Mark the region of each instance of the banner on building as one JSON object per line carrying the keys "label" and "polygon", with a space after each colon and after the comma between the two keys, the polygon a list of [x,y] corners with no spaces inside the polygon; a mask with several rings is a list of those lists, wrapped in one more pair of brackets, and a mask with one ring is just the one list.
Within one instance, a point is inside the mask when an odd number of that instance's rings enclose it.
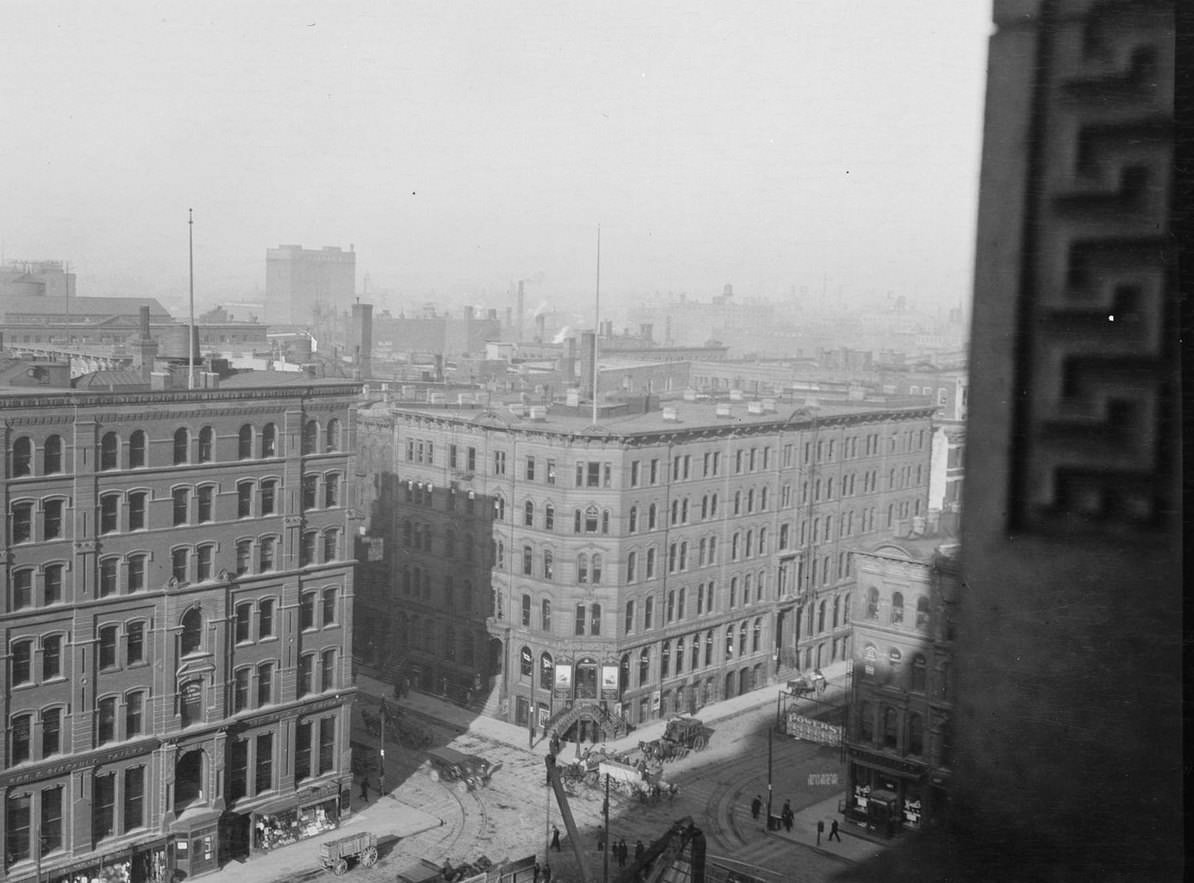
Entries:
{"label": "banner on building", "polygon": [[571,691],[572,687],[572,663],[557,663],[555,667],[555,675],[554,686],[556,690],[563,691]]}
{"label": "banner on building", "polygon": [[789,712],[786,721],[786,733],[793,738],[830,745],[840,745],[842,741],[842,726],[805,717],[794,712]]}
{"label": "banner on building", "polygon": [[618,665],[603,665],[601,668],[601,690],[604,698],[616,698],[618,691]]}

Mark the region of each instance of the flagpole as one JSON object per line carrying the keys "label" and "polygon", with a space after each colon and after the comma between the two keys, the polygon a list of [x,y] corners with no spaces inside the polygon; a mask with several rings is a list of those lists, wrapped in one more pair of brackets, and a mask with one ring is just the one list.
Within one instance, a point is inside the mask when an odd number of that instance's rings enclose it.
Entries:
{"label": "flagpole", "polygon": [[189,317],[187,347],[188,351],[188,389],[194,389],[194,376],[195,366],[194,359],[195,331],[194,308],[194,272],[193,249],[193,210],[188,208],[189,284]]}
{"label": "flagpole", "polygon": [[592,397],[592,421],[594,425],[598,422],[598,343],[600,335],[600,224],[597,228],[596,258],[597,262],[596,271],[595,310],[595,328],[592,361],[592,380],[593,384]]}

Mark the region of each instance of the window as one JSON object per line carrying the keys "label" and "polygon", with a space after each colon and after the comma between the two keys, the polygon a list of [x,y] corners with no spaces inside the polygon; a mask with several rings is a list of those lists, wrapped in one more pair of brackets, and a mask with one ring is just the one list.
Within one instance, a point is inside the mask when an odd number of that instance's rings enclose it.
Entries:
{"label": "window", "polygon": [[201,428],[198,439],[198,461],[202,463],[211,462],[213,455],[213,444],[214,434],[211,426],[206,426]]}
{"label": "window", "polygon": [[317,421],[312,419],[305,422],[303,428],[301,440],[301,451],[302,455],[308,455],[316,453],[319,426]]}
{"label": "window", "polygon": [[545,598],[541,603],[541,627],[543,631],[551,631],[551,601]]}
{"label": "window", "polygon": [[872,587],[867,590],[866,617],[869,619],[878,619],[879,594],[877,588]]}
{"label": "window", "polygon": [[322,651],[320,655],[320,683],[321,689],[325,691],[337,687],[336,669],[336,651],[333,647]]}
{"label": "window", "polygon": [[661,679],[669,676],[670,671],[671,641],[664,641],[661,650],[660,673]]}
{"label": "window", "polygon": [[186,546],[172,550],[171,557],[172,578],[178,583],[184,583],[188,581],[189,572],[189,555],[190,551]]}
{"label": "window", "polygon": [[102,670],[116,668],[117,639],[118,631],[116,626],[106,626],[100,628],[98,646],[98,667]]}
{"label": "window", "polygon": [[592,584],[598,584],[601,582],[602,570],[602,555],[594,553],[591,560],[592,572]]}
{"label": "window", "polygon": [[919,596],[917,600],[915,627],[919,630],[927,630],[929,622],[929,599],[924,596]]}
{"label": "window", "polygon": [[198,488],[197,495],[197,523],[206,523],[212,521],[213,515],[213,507],[214,489],[211,485]]}
{"label": "window", "polygon": [[302,509],[305,511],[315,508],[317,495],[318,483],[318,477],[314,475],[305,475],[302,481]]}
{"label": "window", "polygon": [[334,588],[325,588],[322,593],[321,603],[322,625],[325,626],[335,625],[337,621],[337,590]]}
{"label": "window", "polygon": [[266,479],[261,482],[261,510],[260,514],[263,516],[274,514],[275,510],[277,482],[275,479]]}
{"label": "window", "polygon": [[643,686],[649,682],[650,655],[649,648],[645,647],[641,649],[639,657],[639,686]]}
{"label": "window", "polygon": [[119,442],[116,432],[108,432],[102,436],[100,448],[100,461],[99,468],[104,471],[109,470],[113,470],[119,468],[118,460]]}
{"label": "window", "polygon": [[318,535],[316,531],[305,531],[301,536],[299,552],[299,565],[305,567],[315,562],[315,552]]}
{"label": "window", "polygon": [[338,560],[339,556],[339,529],[330,529],[323,534],[323,560],[326,562]]}
{"label": "window", "polygon": [[[340,446],[340,421],[332,417],[328,422],[325,428],[325,441],[324,448],[325,452],[333,452],[339,450]],[[427,462],[431,463],[430,448],[431,446],[429,442],[428,447],[428,458]]]}
{"label": "window", "polygon": [[116,697],[109,697],[100,700],[98,704],[97,716],[96,745],[102,745],[115,740],[116,736]]}
{"label": "window", "polygon": [[916,654],[913,658],[911,667],[910,688],[911,692],[923,693],[925,692],[927,680],[927,665],[925,656],[922,654]]}
{"label": "window", "polygon": [[117,588],[118,559],[114,557],[108,557],[99,560],[99,582],[98,591],[100,597],[106,597],[115,593]]}
{"label": "window", "polygon": [[601,633],[601,619],[602,609],[600,604],[592,604],[590,607],[590,629],[589,634],[593,636],[599,636]]}
{"label": "window", "polygon": [[576,571],[578,584],[584,584],[588,582],[589,570],[589,560],[587,555],[583,553],[577,556]]}
{"label": "window", "polygon": [[575,610],[575,617],[574,634],[580,636],[585,635],[586,607],[582,604],[577,604]]}
{"label": "window", "polygon": [[58,754],[61,750],[61,720],[62,710],[58,708],[53,708],[42,711],[42,747],[41,754],[43,758]]}
{"label": "window", "polygon": [[884,748],[895,749],[898,744],[898,713],[894,708],[886,707],[883,712],[883,734],[882,745]]}
{"label": "window", "polygon": [[525,627],[529,627],[531,623],[531,606],[532,600],[529,594],[523,594],[521,600],[521,624]]}
{"label": "window", "polygon": [[247,602],[236,605],[235,612],[234,639],[237,644],[251,641],[251,626],[252,604]]}
{"label": "window", "polygon": [[644,630],[650,630],[653,626],[653,620],[654,600],[654,596],[649,596],[645,599],[644,606]]}
{"label": "window", "polygon": [[315,592],[306,592],[302,594],[300,601],[300,629],[305,630],[315,628],[315,610],[316,596]]}
{"label": "window", "polygon": [[186,488],[175,488],[172,492],[172,497],[173,525],[177,526],[182,525],[187,523],[189,503],[189,490]]}
{"label": "window", "polygon": [[554,571],[554,560],[552,550],[544,550],[543,555],[543,578],[550,581],[553,577]]}
{"label": "window", "polygon": [[125,719],[125,731],[124,735],[125,739],[133,738],[142,734],[143,730],[144,706],[144,695],[140,690],[126,694]]}
{"label": "window", "polygon": [[61,677],[61,665],[62,635],[51,635],[42,637],[42,678],[47,681]]}
{"label": "window", "polygon": [[181,628],[179,640],[180,653],[185,656],[191,653],[199,652],[202,648],[203,626],[202,613],[196,608],[191,608],[184,613],[180,621]]}
{"label": "window", "polygon": [[640,461],[636,460],[631,463],[630,478],[630,487],[638,487],[640,483],[640,479],[641,465]]}
{"label": "window", "polygon": [[520,651],[520,676],[524,678],[528,678],[532,677],[533,667],[533,657],[529,648],[524,646]]}
{"label": "window", "polygon": [[20,437],[14,441],[12,452],[12,477],[20,477],[32,474],[32,441],[27,437]]}
{"label": "window", "polygon": [[904,618],[904,601],[902,593],[897,592],[892,595],[890,619],[892,624],[899,624],[903,622]]}
{"label": "window", "polygon": [[243,539],[236,542],[236,560],[235,571],[237,575],[242,575],[249,572],[251,567],[252,553],[252,540]]}
{"label": "window", "polygon": [[127,625],[126,630],[126,659],[128,666],[145,662],[144,645],[145,622],[135,622]]}
{"label": "window", "polygon": [[258,707],[267,705],[272,702],[272,690],[274,675],[274,664],[271,662],[265,662],[257,665],[257,703]]}
{"label": "window", "polygon": [[175,465],[186,464],[189,460],[189,434],[187,428],[180,428],[175,431],[173,438],[173,462]]}
{"label": "window", "polygon": [[12,609],[19,610],[33,605],[33,572],[30,568],[13,572]]}
{"label": "window", "polygon": [[635,602],[632,600],[627,602],[625,606],[624,627],[624,631],[627,635],[633,632],[634,626]]}
{"label": "window", "polygon": [[275,564],[275,559],[276,539],[272,537],[266,537],[261,539],[259,549],[259,564],[258,571],[263,572],[273,571]]}
{"label": "window", "polygon": [[333,508],[340,505],[340,475],[333,473],[325,476],[324,483],[324,504],[325,508]]}
{"label": "window", "polygon": [[302,696],[307,695],[313,692],[314,654],[310,653],[301,654],[298,661],[297,684],[298,696]]}
{"label": "window", "polygon": [[253,446],[253,427],[249,424],[243,424],[238,431],[238,459],[243,460],[252,458]]}
{"label": "window", "polygon": [[21,714],[12,717],[10,727],[10,763],[15,764],[22,763],[30,759],[31,753],[30,747],[32,724],[31,714]]}
{"label": "window", "polygon": [[47,540],[63,537],[63,521],[64,501],[57,499],[45,501],[43,516],[44,538]]}
{"label": "window", "polygon": [[52,564],[45,567],[44,576],[44,603],[48,605],[60,602],[62,598],[64,564]]}
{"label": "window", "polygon": [[534,527],[534,503],[528,500],[524,505],[524,525],[528,527]]}
{"label": "window", "polygon": [[256,736],[256,762],[255,789],[258,794],[270,790],[273,784],[272,768],[273,750],[273,733],[267,733]]}
{"label": "window", "polygon": [[636,578],[637,562],[637,552],[632,551],[628,553],[627,557],[626,574],[626,581],[630,583],[634,582]]}
{"label": "window", "polygon": [[335,719],[331,717],[324,717],[319,722],[319,740],[318,773],[322,774],[330,771],[334,768],[335,746]]}
{"label": "window", "polygon": [[645,565],[645,578],[649,580],[655,577],[656,565],[656,549],[653,547],[647,550]]}

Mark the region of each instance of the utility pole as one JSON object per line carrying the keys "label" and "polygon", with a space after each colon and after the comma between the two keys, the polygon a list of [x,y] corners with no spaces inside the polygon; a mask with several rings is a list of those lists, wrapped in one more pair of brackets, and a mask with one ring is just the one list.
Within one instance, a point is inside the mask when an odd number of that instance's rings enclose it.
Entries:
{"label": "utility pole", "polygon": [[385,792],[385,726],[387,714],[386,702],[382,697],[380,711],[379,750],[379,774],[378,781],[379,799]]}
{"label": "utility pole", "polygon": [[193,249],[193,210],[188,208],[189,283],[189,317],[187,345],[188,351],[188,389],[194,389],[194,373],[195,367],[194,360],[195,332],[194,309],[194,272]]}
{"label": "utility pole", "polygon": [[773,759],[773,733],[774,727],[768,727],[768,758],[767,781],[768,794],[767,803],[767,812],[766,829],[771,830],[771,820],[773,816],[773,783],[772,779]]}
{"label": "utility pole", "polygon": [[605,777],[605,787],[603,809],[603,883],[608,883],[609,877],[609,861],[610,839],[609,816],[609,805],[610,775],[608,772]]}

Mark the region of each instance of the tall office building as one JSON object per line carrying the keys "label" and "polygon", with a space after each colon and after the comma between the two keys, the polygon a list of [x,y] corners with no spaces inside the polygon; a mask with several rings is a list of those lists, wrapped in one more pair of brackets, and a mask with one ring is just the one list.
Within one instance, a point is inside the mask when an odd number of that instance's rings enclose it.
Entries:
{"label": "tall office building", "polygon": [[329,246],[318,249],[306,249],[299,245],[282,245],[267,249],[265,323],[272,325],[317,325],[325,322],[327,316],[347,312],[353,302],[355,291],[355,253],[351,248],[346,252],[339,247]]}
{"label": "tall office building", "polygon": [[99,876],[101,866],[139,882],[172,880],[174,871],[197,877],[236,853],[269,848],[334,825],[348,800],[353,587],[351,483],[356,385],[312,380],[271,386],[236,378],[220,389],[133,392],[19,391],[0,393],[5,453],[0,480],[6,524],[0,543],[0,639],[6,667],[0,710],[7,732],[0,761],[4,880]]}

